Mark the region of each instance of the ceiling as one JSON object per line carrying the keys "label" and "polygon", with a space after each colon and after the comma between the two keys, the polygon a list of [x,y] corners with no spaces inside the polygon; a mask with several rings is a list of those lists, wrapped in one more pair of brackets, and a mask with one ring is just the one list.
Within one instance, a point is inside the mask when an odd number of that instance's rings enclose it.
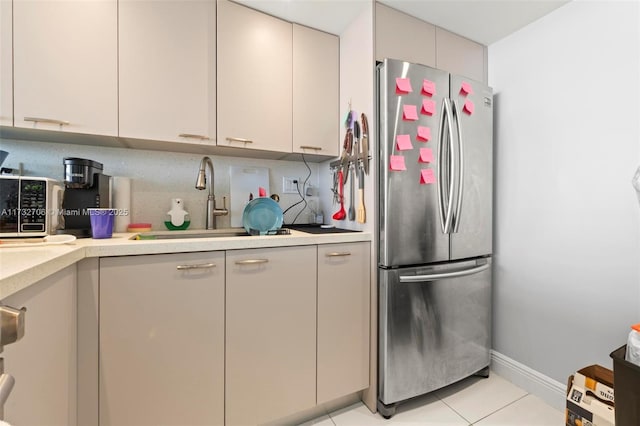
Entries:
{"label": "ceiling", "polygon": [[427,0],[380,0],[384,4],[441,27],[487,46],[513,33],[563,5],[569,2],[568,0]]}
{"label": "ceiling", "polygon": [[333,34],[340,35],[359,14],[370,4],[371,0],[233,0],[236,2],[281,18],[290,21],[325,31]]}
{"label": "ceiling", "polygon": [[[380,0],[381,3],[485,45],[489,45],[514,32],[565,4],[571,0]],[[295,22],[335,34],[340,35],[353,19],[367,7],[371,0],[234,0],[248,6],[292,22]]]}

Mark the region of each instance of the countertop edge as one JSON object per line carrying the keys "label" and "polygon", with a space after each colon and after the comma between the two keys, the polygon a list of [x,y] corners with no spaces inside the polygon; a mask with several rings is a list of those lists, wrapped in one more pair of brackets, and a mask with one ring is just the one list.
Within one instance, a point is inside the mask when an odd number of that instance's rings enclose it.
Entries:
{"label": "countertop edge", "polygon": [[[7,276],[0,270],[0,300],[20,291],[50,276],[63,269],[76,263],[85,258],[85,247],[75,247],[74,249],[66,251],[56,255],[43,256],[43,260],[37,261],[37,253],[35,257],[30,248],[28,254],[31,265],[26,265],[20,270]],[[13,250],[11,249],[1,249],[4,250]]]}

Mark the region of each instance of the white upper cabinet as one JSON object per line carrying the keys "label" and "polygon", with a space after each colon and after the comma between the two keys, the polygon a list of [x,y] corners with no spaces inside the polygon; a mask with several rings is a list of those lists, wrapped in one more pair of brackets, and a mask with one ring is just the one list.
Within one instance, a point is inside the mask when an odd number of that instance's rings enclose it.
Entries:
{"label": "white upper cabinet", "polygon": [[331,156],[339,156],[339,150],[339,37],[306,27],[294,24],[293,31],[293,152],[298,153],[315,154]]}
{"label": "white upper cabinet", "polygon": [[436,59],[437,68],[456,74],[464,76],[475,80],[487,83],[486,66],[486,50],[485,46],[440,28],[436,28],[436,50],[437,54]]}
{"label": "white upper cabinet", "polygon": [[0,0],[0,125],[9,126],[13,126],[13,80],[12,57],[12,2],[9,0]]}
{"label": "white upper cabinet", "polygon": [[376,2],[375,17],[375,43],[376,59],[381,61],[385,58],[397,59],[432,67],[436,67],[436,59],[435,26]]}
{"label": "white upper cabinet", "polygon": [[67,1],[13,0],[14,66],[14,121],[16,127],[22,127],[113,136],[117,136],[118,116],[117,91],[117,0],[79,0]]}
{"label": "white upper cabinet", "polygon": [[214,144],[215,136],[215,49],[216,41],[215,0],[180,0],[158,1],[119,0],[119,136],[124,137],[167,141]]}
{"label": "white upper cabinet", "polygon": [[391,58],[425,65],[487,83],[487,50],[485,46],[379,3],[376,3],[375,16],[375,42],[376,60],[381,61],[385,58]]}
{"label": "white upper cabinet", "polygon": [[218,71],[217,106],[217,145],[291,153],[292,145],[292,24],[246,7],[224,0],[218,2],[218,38],[217,55]]}

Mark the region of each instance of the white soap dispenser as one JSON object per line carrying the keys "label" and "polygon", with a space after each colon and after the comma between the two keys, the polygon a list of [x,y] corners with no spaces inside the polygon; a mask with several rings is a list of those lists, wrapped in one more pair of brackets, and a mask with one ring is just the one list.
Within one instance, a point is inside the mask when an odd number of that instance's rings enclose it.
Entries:
{"label": "white soap dispenser", "polygon": [[183,200],[180,198],[176,198],[171,200],[171,210],[167,213],[170,217],[171,220],[164,222],[168,229],[173,230],[182,230],[187,229],[190,223],[189,214],[184,208]]}

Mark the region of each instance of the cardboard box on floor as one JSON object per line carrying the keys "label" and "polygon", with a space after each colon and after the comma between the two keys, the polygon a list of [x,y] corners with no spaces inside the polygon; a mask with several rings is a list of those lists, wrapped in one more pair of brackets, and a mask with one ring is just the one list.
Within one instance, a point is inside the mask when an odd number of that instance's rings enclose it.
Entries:
{"label": "cardboard box on floor", "polygon": [[615,426],[615,420],[613,382],[613,371],[598,365],[592,365],[579,370],[568,378],[566,412],[566,426]]}

